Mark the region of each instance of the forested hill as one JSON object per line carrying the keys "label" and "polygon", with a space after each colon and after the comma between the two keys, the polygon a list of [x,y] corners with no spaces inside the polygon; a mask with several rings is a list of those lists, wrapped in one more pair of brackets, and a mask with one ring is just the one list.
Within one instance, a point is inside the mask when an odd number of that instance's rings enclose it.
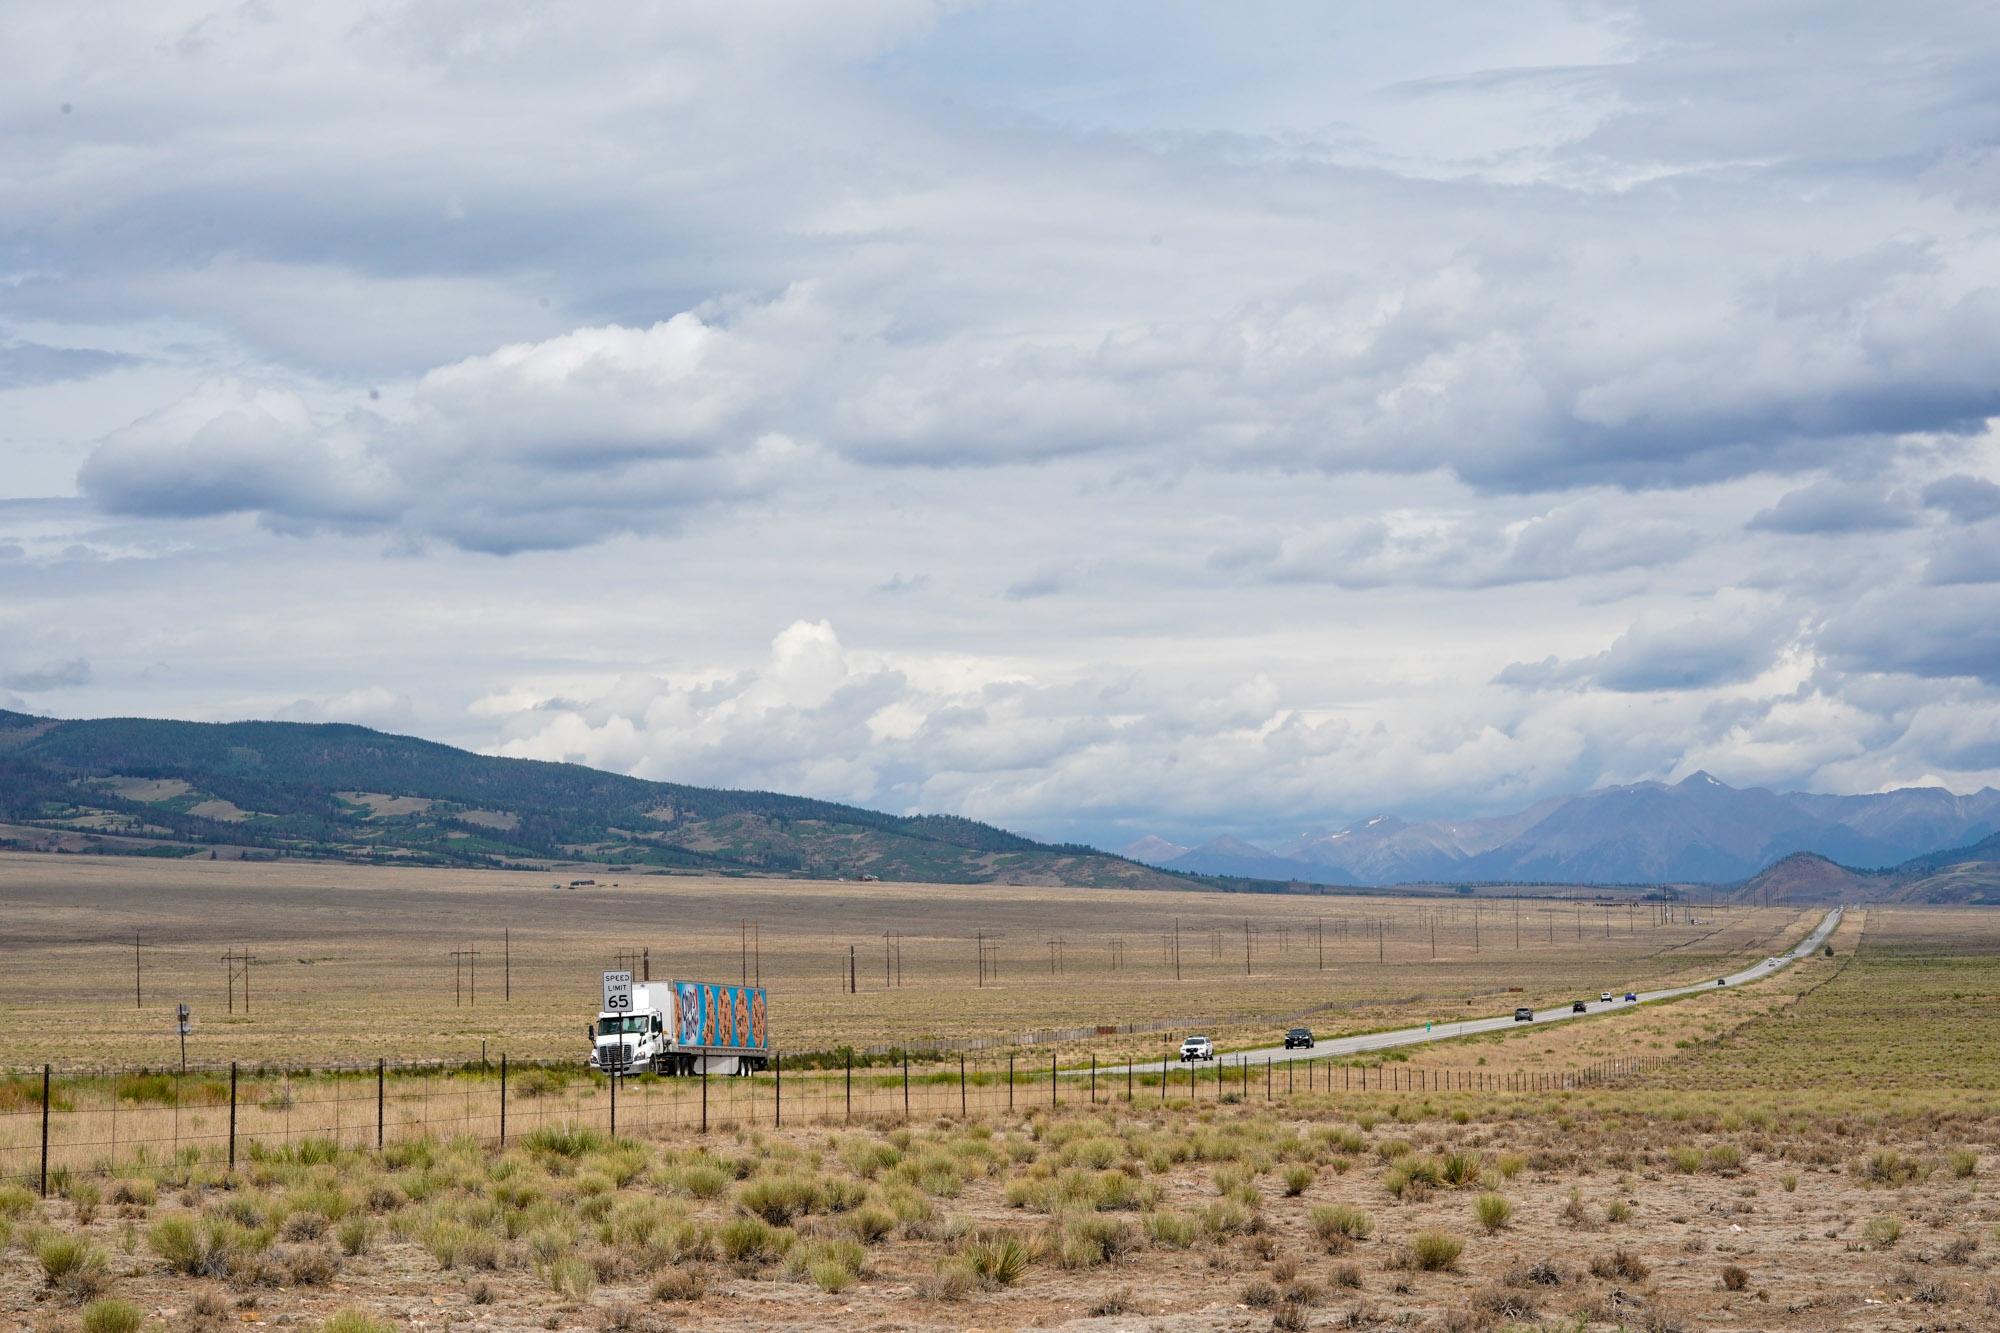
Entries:
{"label": "forested hill", "polygon": [[406,864],[473,865],[613,864],[673,870],[965,883],[996,882],[1187,888],[1190,880],[1085,847],[1045,845],[975,821],[949,816],[899,816],[783,794],[722,790],[646,781],[570,764],[492,757],[352,725],[251,722],[219,724],[140,719],[56,720],[0,710],[0,848],[165,856],[298,856]]}

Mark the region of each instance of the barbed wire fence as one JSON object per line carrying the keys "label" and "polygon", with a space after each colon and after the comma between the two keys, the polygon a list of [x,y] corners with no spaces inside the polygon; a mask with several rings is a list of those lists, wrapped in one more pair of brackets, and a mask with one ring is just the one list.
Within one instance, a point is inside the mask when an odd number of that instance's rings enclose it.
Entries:
{"label": "barbed wire fence", "polygon": [[49,1195],[80,1175],[109,1176],[171,1164],[237,1167],[239,1160],[343,1149],[382,1150],[414,1138],[467,1137],[505,1147],[553,1129],[585,1127],[616,1137],[669,1137],[791,1125],[881,1125],[1115,1104],[1197,1108],[1216,1103],[1290,1104],[1344,1094],[1540,1094],[1614,1087],[1665,1064],[1667,1057],[1617,1057],[1557,1070],[1503,1070],[1327,1060],[1224,1057],[1205,1066],[1178,1063],[1062,1066],[1057,1058],[949,1064],[845,1067],[786,1073],[781,1054],[764,1073],[746,1076],[609,1077],[543,1066],[511,1067],[504,1054],[488,1066],[376,1062],[287,1071],[245,1069],[242,1063],[177,1071],[52,1068],[0,1080],[0,1179]]}

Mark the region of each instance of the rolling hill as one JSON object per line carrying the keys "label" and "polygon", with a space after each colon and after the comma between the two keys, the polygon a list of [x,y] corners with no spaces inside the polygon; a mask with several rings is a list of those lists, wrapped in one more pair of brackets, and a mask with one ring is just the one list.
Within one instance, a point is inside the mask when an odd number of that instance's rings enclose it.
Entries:
{"label": "rolling hill", "polygon": [[422,865],[534,866],[611,864],[664,871],[928,881],[1186,888],[1188,879],[1083,846],[1042,844],[972,820],[948,816],[896,816],[809,798],[647,781],[569,764],[483,756],[436,743],[350,725],[265,722],[203,723],[125,718],[65,721],[0,710],[0,848],[182,857],[246,858],[291,856]]}
{"label": "rolling hill", "polygon": [[1733,896],[1740,901],[1785,904],[1812,904],[1832,902],[1893,902],[1940,905],[2000,905],[2000,833],[1970,845],[1925,854],[1888,869],[1854,869],[1813,853],[1797,853],[1784,858],[1741,884]]}

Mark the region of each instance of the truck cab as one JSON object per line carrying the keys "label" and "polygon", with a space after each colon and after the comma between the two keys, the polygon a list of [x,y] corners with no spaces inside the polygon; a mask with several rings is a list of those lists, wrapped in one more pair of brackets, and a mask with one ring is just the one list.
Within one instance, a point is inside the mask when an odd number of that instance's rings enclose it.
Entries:
{"label": "truck cab", "polygon": [[630,997],[631,1009],[602,1009],[590,1029],[592,1043],[589,1064],[592,1069],[630,1074],[656,1071],[664,1066],[667,1044],[665,1015],[656,1005],[648,982],[631,985]]}

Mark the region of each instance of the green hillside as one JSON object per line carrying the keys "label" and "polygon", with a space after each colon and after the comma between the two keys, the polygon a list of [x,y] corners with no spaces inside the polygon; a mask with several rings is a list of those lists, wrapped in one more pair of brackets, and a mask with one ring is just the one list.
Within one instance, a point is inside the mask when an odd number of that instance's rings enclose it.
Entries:
{"label": "green hillside", "polygon": [[1929,853],[1883,870],[1858,870],[1810,853],[1797,853],[1782,859],[1739,886],[1734,895],[1739,901],[1780,903],[1895,902],[1941,905],[2000,905],[2000,833],[1973,844]]}
{"label": "green hillside", "polygon": [[676,871],[970,883],[995,882],[1186,888],[1192,881],[1085,847],[1044,845],[968,819],[946,816],[898,816],[782,794],[721,790],[639,780],[575,765],[483,756],[428,741],[348,725],[257,722],[217,724],[138,719],[59,721],[0,710],[0,848],[136,855],[242,857],[300,856],[384,863],[493,866],[608,864]]}

